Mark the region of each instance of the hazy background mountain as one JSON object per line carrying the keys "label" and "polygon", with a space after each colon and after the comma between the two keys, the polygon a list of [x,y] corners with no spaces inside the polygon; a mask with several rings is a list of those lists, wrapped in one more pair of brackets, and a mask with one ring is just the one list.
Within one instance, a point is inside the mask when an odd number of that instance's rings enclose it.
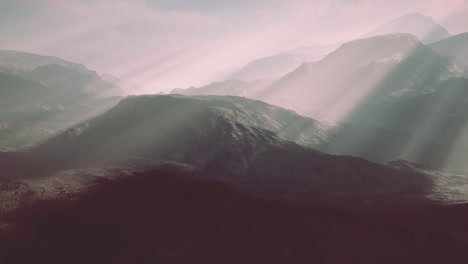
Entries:
{"label": "hazy background mountain", "polygon": [[[0,59],[0,263],[156,262],[161,263],[369,263],[467,263],[468,141],[468,76],[465,47],[468,21],[468,4],[462,1],[414,0],[404,2],[361,0],[339,3],[335,1],[238,0],[234,1],[143,1],[69,0],[47,1],[4,0],[0,2]],[[163,95],[172,87],[191,87],[172,90],[173,95]],[[59,56],[43,56],[14,50]]]}
{"label": "hazy background mountain", "polygon": [[85,72],[87,71],[86,67],[80,64],[67,61],[56,57],[50,56],[45,56],[24,52],[17,51],[13,50],[0,50],[0,71],[6,73],[10,73],[15,74],[32,71],[41,66],[52,65],[58,65],[81,72]]}
{"label": "hazy background mountain", "polygon": [[[122,96],[124,94],[120,87],[104,80],[95,72],[87,69],[85,66],[56,58],[14,51],[0,51],[0,60],[4,70],[3,74],[2,95],[2,107],[13,111],[13,105],[18,109],[36,106],[40,104],[62,104],[67,105],[73,102],[78,102],[92,98],[116,96]],[[16,85],[16,89],[11,87]],[[29,100],[24,102],[20,100]]]}
{"label": "hazy background mountain", "polygon": [[379,26],[373,30],[364,35],[363,37],[368,37],[380,35],[384,35],[398,33],[408,33],[412,34],[416,36],[424,43],[429,43],[441,40],[451,36],[447,29],[442,26],[429,16],[425,16],[419,13],[412,13],[397,18]]}
{"label": "hazy background mountain", "polygon": [[304,64],[296,70],[280,79],[256,97],[272,103],[294,109],[306,115],[324,114],[335,120],[342,118],[344,114],[356,105],[370,101],[374,102],[432,92],[444,81],[452,77],[465,75],[465,66],[452,59],[440,56],[419,42],[417,38],[411,35],[400,33],[357,40],[344,44],[322,60],[311,64]]}
{"label": "hazy background mountain", "polygon": [[323,58],[329,53],[337,48],[340,44],[333,44],[329,45],[322,45],[302,46],[289,51],[284,52],[274,55],[257,59],[249,63],[227,77],[230,79],[237,79],[246,81],[250,81],[262,79],[269,79],[279,77],[292,71],[299,67],[302,63],[315,61]]}
{"label": "hazy background mountain", "polygon": [[428,47],[442,54],[453,57],[468,66],[468,52],[466,48],[468,44],[468,33],[463,33],[458,35],[457,35],[429,44]]}
{"label": "hazy background mountain", "polygon": [[0,149],[5,150],[25,149],[69,126],[103,112],[118,102],[124,93],[120,87],[100,78],[96,72],[89,70],[84,66],[76,63],[68,62],[58,58],[14,51],[0,51],[0,78]]}
{"label": "hazy background mountain", "polygon": [[273,84],[277,79],[266,79],[250,81],[245,81],[232,79],[224,81],[220,82],[216,82],[202,87],[191,87],[186,89],[180,88],[173,89],[170,93],[172,94],[195,95],[226,95],[247,97],[251,98],[255,98],[257,94],[267,87]]}
{"label": "hazy background mountain", "polygon": [[[405,97],[434,92],[446,79],[466,75],[465,65],[460,64],[457,60],[442,56],[423,45],[414,35],[400,33],[357,40],[344,44],[321,60],[313,63],[305,63],[292,72],[277,79],[270,85],[260,85],[254,88],[255,84],[250,81],[249,85],[238,85],[235,90],[227,88],[219,83],[209,89],[205,87],[199,88],[198,92],[192,89],[186,91],[180,90],[172,91],[177,93],[198,94],[208,93],[219,94],[226,94],[226,92],[217,92],[223,90],[230,91],[230,95],[244,95],[295,110],[302,114],[317,118],[323,118],[328,115],[328,118],[337,119],[357,104],[362,103],[362,100],[392,100],[392,98]],[[415,65],[424,65],[419,67]]]}
{"label": "hazy background mountain", "polygon": [[[261,79],[276,78],[293,71],[303,63],[317,61],[321,59],[341,45],[341,43],[330,45],[322,45],[302,46],[289,51],[279,53],[268,57],[260,58],[249,63],[228,77],[230,79],[238,79],[247,81],[251,81]],[[441,40],[451,36],[446,29],[431,18],[418,13],[412,13],[397,18],[381,25],[363,36],[365,38],[373,36],[393,34],[396,33],[408,33],[416,36],[424,43],[429,43]]]}
{"label": "hazy background mountain", "polygon": [[[38,54],[48,54],[71,61],[80,62],[101,73],[110,73],[124,80],[144,86],[143,90],[133,90],[134,94],[168,92],[175,87],[203,86],[222,79],[227,69],[239,68],[258,58],[270,56],[305,45],[319,45],[331,43],[340,43],[358,38],[380,25],[405,14],[418,13],[431,17],[452,34],[466,33],[468,7],[464,1],[452,0],[445,2],[438,0],[413,0],[409,3],[397,1],[356,0],[345,4],[319,1],[298,1],[276,0],[272,2],[260,0],[235,2],[231,1],[216,3],[209,0],[201,0],[200,5],[181,0],[169,2],[165,0],[137,1],[124,0],[118,2],[74,0],[42,1],[29,6],[22,1],[4,0],[1,10],[3,19],[0,35],[9,36],[0,43],[0,50],[22,50]],[[400,30],[391,33],[415,33]],[[84,24],[83,15],[88,16]]]}

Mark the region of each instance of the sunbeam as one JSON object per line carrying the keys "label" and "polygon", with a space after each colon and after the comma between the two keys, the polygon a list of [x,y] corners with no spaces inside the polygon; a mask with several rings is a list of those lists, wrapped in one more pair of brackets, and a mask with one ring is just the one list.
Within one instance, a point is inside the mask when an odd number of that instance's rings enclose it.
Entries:
{"label": "sunbeam", "polygon": [[153,263],[298,264],[308,263],[413,264],[468,264],[468,22],[468,0],[116,0],[0,0],[0,215],[0,263],[71,263]]}

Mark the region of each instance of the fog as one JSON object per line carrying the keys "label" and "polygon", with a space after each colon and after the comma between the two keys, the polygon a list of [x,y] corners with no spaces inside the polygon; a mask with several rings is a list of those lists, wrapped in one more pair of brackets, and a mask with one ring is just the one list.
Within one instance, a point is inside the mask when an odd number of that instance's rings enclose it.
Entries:
{"label": "fog", "polygon": [[0,263],[247,263],[349,263],[468,263],[468,49],[468,0],[89,0],[0,0]]}
{"label": "fog", "polygon": [[129,92],[133,94],[167,92],[174,88],[182,88],[205,85],[223,78],[252,60],[305,45],[332,44],[345,42],[364,35],[378,25],[407,13],[420,12],[433,18],[447,28],[452,35],[466,31],[468,23],[468,1],[458,0],[443,1],[433,0],[393,1],[353,0],[348,1],[326,0],[319,1],[291,0],[218,1],[206,0],[193,1],[143,0],[132,1],[116,0],[3,0],[0,4],[0,49],[13,49],[54,56],[81,63],[99,72],[114,75],[133,84]]}

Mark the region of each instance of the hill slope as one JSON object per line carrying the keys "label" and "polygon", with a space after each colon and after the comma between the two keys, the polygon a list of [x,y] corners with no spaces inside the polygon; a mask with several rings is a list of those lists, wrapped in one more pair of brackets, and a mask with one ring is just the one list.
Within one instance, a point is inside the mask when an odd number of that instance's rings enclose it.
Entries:
{"label": "hill slope", "polygon": [[430,17],[425,16],[419,13],[411,13],[390,21],[384,24],[379,26],[373,30],[367,33],[364,37],[369,37],[373,36],[390,34],[399,33],[407,33],[412,34],[416,36],[424,43],[429,43],[444,39],[450,36],[449,32],[442,26],[435,21]]}
{"label": "hill slope", "polygon": [[204,87],[191,89],[186,91],[178,90],[173,92],[188,94],[224,94],[244,96],[265,101],[273,104],[292,109],[304,115],[319,119],[328,118],[340,120],[357,105],[365,101],[380,102],[401,97],[407,97],[434,92],[447,79],[467,75],[465,66],[450,58],[437,54],[425,46],[414,36],[401,33],[357,40],[344,44],[321,60],[314,63],[305,63],[294,71],[280,78],[271,80],[271,84],[244,83],[240,82],[235,88],[230,87],[231,82],[219,83]]}
{"label": "hill slope", "polygon": [[455,58],[466,65],[468,65],[468,49],[466,48],[468,45],[468,33],[463,33],[458,35],[452,36],[442,40],[429,44],[428,47],[441,54],[447,55]]}
{"label": "hill slope", "polygon": [[117,103],[123,93],[120,87],[103,80],[94,72],[79,64],[65,61],[58,58],[13,51],[0,51],[0,151],[25,149],[69,126],[101,113]]}
{"label": "hill slope", "polygon": [[[466,247],[462,240],[466,237],[466,206],[444,208],[440,207],[410,207],[406,210],[394,210],[381,208],[363,213],[317,205],[297,205],[260,199],[218,182],[204,182],[188,179],[183,175],[165,171],[150,171],[108,183],[104,183],[90,191],[74,196],[72,201],[56,199],[40,203],[8,214],[8,223],[0,231],[0,254],[3,263],[116,263],[236,263],[368,263],[466,263],[468,259]],[[341,254],[332,254],[338,249]]]}
{"label": "hill slope", "polygon": [[[326,155],[282,139],[275,133],[265,129],[276,124],[268,117],[283,113],[268,105],[261,107],[270,108],[271,113],[264,111],[265,116],[258,116],[258,112],[252,111],[244,105],[217,98],[204,97],[198,98],[175,96],[141,96],[127,98],[119,103],[115,108],[96,118],[70,129],[35,149],[41,155],[49,156],[67,160],[73,164],[120,164],[131,161],[146,165],[168,163],[184,164],[196,170],[201,170],[217,179],[237,185],[260,194],[287,197],[294,199],[308,199],[315,196],[324,196],[343,197],[405,192],[413,188],[410,193],[416,194],[430,186],[430,180],[422,175],[409,171],[392,168],[357,158]],[[320,125],[315,131],[309,131],[320,139]],[[256,127],[264,123],[267,127]]]}
{"label": "hill slope", "polygon": [[334,50],[340,45],[338,44],[332,44],[328,45],[320,45],[304,46],[291,50],[283,52],[270,56],[257,59],[249,63],[229,76],[230,79],[237,79],[245,81],[252,81],[262,79],[266,79],[277,78],[294,70],[302,64],[302,63],[316,61],[321,59]]}

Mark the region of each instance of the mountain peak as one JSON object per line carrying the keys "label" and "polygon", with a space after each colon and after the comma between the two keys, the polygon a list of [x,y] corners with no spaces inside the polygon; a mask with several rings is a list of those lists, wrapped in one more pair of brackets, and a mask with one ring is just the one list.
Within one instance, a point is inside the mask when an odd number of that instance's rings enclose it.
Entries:
{"label": "mountain peak", "polygon": [[83,72],[89,71],[84,65],[77,63],[67,61],[57,57],[40,55],[21,51],[11,50],[0,50],[0,72],[15,73],[25,72],[29,72],[34,70],[39,67],[49,65],[56,65]]}
{"label": "mountain peak", "polygon": [[450,36],[449,32],[442,26],[430,17],[424,15],[419,13],[411,13],[397,18],[390,21],[378,27],[363,36],[366,37],[396,33],[409,33],[414,35],[420,39],[424,43],[429,43],[437,41],[446,38]]}
{"label": "mountain peak", "polygon": [[422,44],[418,37],[412,34],[408,33],[392,33],[390,34],[378,35],[360,39],[349,42],[350,43],[354,42],[377,41],[404,41],[410,45],[413,46],[420,45]]}
{"label": "mountain peak", "polygon": [[413,13],[409,13],[405,15],[403,15],[396,19],[410,18],[413,19],[429,19],[433,20],[432,19],[430,16],[426,16],[418,12],[411,12]]}
{"label": "mountain peak", "polygon": [[423,44],[418,39],[416,36],[406,33],[396,33],[392,34],[380,35],[361,39],[358,39],[344,44],[335,51],[329,54],[325,59],[317,64],[326,63],[335,65],[339,62],[340,65],[344,60],[347,63],[356,64],[356,61],[363,65],[373,61],[391,57],[397,55],[402,58],[410,55],[425,48]]}

